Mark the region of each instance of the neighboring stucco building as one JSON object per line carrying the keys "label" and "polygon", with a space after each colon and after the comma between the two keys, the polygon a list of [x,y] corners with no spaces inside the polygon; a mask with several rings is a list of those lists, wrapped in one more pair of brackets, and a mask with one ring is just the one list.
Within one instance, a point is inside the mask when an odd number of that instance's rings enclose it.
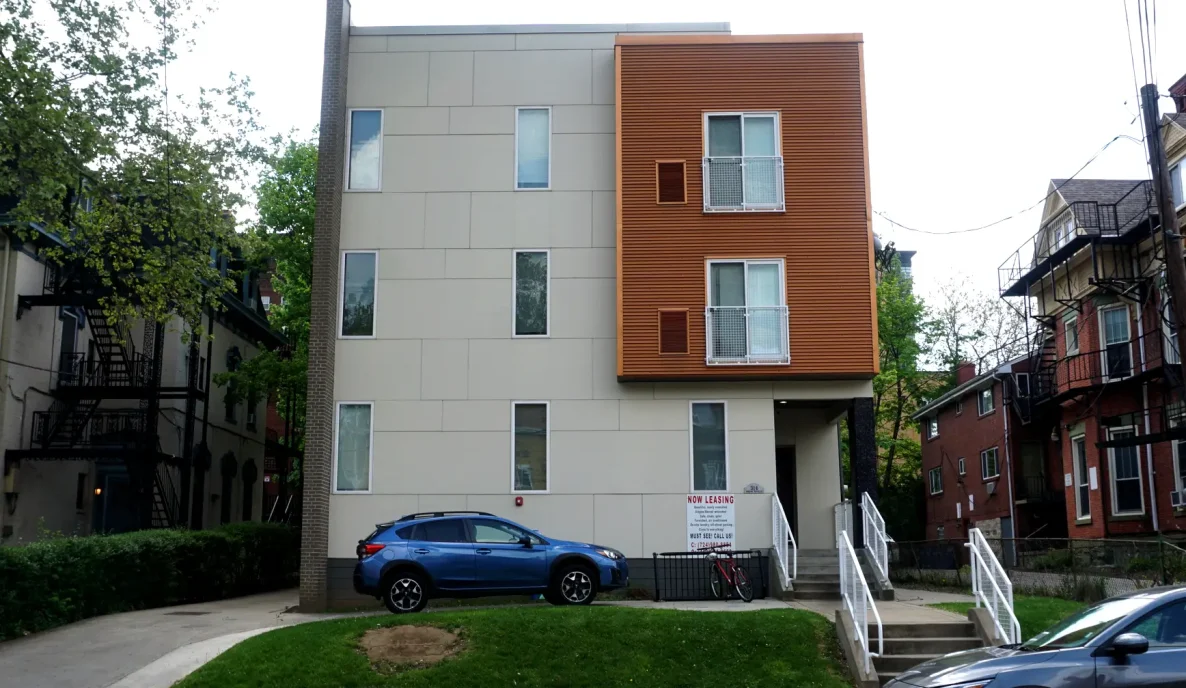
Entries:
{"label": "neighboring stucco building", "polygon": [[[214,318],[213,339],[200,342],[193,380],[188,380],[190,345],[183,343],[179,318],[163,329],[160,386],[150,385],[152,356],[146,354],[143,322],[109,324],[96,302],[84,300],[38,256],[38,246],[54,238],[38,232],[20,233],[12,226],[0,228],[0,438],[4,480],[4,509],[0,511],[0,544],[11,545],[35,540],[45,531],[75,535],[183,525],[198,528],[245,520],[260,520],[263,513],[264,400],[227,402],[224,387],[212,386],[210,378],[280,340],[269,329],[253,280],[243,280],[236,291],[223,297],[223,310]],[[189,480],[182,478],[186,396],[194,397],[194,470]],[[156,424],[148,423],[145,397],[157,396]],[[152,500],[151,524],[142,523],[144,499]],[[146,444],[155,445],[156,453],[146,461],[140,453]],[[54,305],[54,301],[72,301],[81,305]],[[135,494],[140,483],[151,493]]]}
{"label": "neighboring stucco building", "polygon": [[773,499],[780,499],[802,549],[834,548],[833,507],[841,498],[838,422],[852,422],[855,484],[874,491],[871,386],[877,355],[860,35],[730,37],[727,24],[351,28],[347,3],[331,0],[326,43],[307,425],[301,596],[305,607],[352,603],[351,575],[357,542],[376,524],[413,512],[460,509],[494,512],[555,536],[612,545],[632,559],[634,580],[645,581],[652,552],[687,550],[697,542],[689,521],[689,495],[728,495],[733,504],[733,533],[717,533],[740,548],[771,548]]}

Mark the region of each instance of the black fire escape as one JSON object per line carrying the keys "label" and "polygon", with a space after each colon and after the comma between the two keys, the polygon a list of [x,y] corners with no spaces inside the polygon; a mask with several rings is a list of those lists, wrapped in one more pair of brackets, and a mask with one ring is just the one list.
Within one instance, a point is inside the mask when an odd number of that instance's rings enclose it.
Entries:
{"label": "black fire escape", "polygon": [[[125,464],[135,500],[134,508],[140,527],[171,527],[182,525],[181,506],[183,502],[173,477],[179,458],[160,451],[158,429],[161,399],[201,399],[205,393],[195,365],[189,365],[187,385],[179,387],[162,386],[164,326],[153,322],[144,322],[140,350],[136,350],[132,334],[122,323],[109,321],[98,302],[105,292],[92,271],[86,269],[80,261],[61,266],[46,263],[42,294],[19,295],[17,317],[34,307],[70,308],[82,314],[91,334],[88,351],[62,351],[52,385],[53,401],[48,410],[33,412],[28,447],[7,451],[8,460],[78,460]],[[187,426],[195,422],[192,415],[185,420]]]}

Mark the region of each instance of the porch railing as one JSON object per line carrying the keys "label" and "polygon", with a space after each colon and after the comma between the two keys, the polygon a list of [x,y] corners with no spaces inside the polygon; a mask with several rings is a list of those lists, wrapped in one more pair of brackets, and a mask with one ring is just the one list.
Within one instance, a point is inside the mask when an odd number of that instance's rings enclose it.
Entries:
{"label": "porch railing", "polygon": [[863,535],[865,549],[869,552],[873,559],[875,565],[885,580],[889,579],[888,558],[888,537],[884,520],[870,495],[866,492],[862,493]]}
{"label": "porch railing", "polygon": [[786,364],[790,363],[789,348],[788,310],[786,306],[749,306],[727,307],[714,306],[705,308],[706,326],[706,362],[710,365]]}
{"label": "porch railing", "polygon": [[843,532],[852,532],[852,506],[850,500],[845,500],[834,506],[834,527],[836,546],[839,550],[842,541],[841,536]]}
{"label": "porch railing", "polygon": [[[884,653],[884,642],[882,621],[870,589],[864,577],[847,531],[842,531],[839,536],[840,540],[839,555],[842,600],[846,609],[852,617],[856,639],[861,649],[863,664],[867,675],[871,670],[873,657],[880,656]],[[870,612],[876,625],[878,646],[876,652],[872,652],[870,634]]]}
{"label": "porch railing", "polygon": [[772,521],[773,547],[778,564],[784,590],[788,588],[792,580],[797,577],[797,544],[784,510],[777,494],[772,494]]}
{"label": "porch railing", "polygon": [[1005,639],[1007,644],[1021,643],[1021,634],[1019,622],[1014,612],[1012,583],[981,531],[977,528],[969,529],[969,539],[965,546],[970,549],[973,594],[977,607],[986,607],[993,621],[999,637]]}
{"label": "porch railing", "polygon": [[703,211],[708,212],[780,211],[785,210],[783,160],[781,156],[713,156],[703,158],[702,164],[703,182]]}

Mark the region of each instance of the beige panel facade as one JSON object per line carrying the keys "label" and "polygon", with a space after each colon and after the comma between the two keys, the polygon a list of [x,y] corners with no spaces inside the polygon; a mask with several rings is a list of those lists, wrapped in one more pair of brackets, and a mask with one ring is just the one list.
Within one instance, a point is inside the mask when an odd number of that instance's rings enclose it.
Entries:
{"label": "beige panel facade", "polygon": [[[494,512],[556,537],[599,542],[636,557],[687,548],[687,494],[692,490],[691,401],[727,402],[728,491],[736,495],[737,545],[744,547],[771,547],[770,504],[776,486],[775,445],[800,444],[800,522],[810,543],[822,540],[840,493],[836,423],[819,412],[780,417],[776,442],[777,400],[840,400],[872,395],[869,381],[618,383],[616,375],[616,238],[613,32],[603,34],[387,35],[386,54],[375,56],[376,36],[353,37],[347,102],[386,108],[381,193],[345,193],[342,202],[341,248],[380,249],[374,339],[337,340],[335,399],[375,402],[370,493],[331,495],[329,557],[351,558],[357,540],[376,522],[424,509],[474,509]],[[549,403],[547,492],[522,493],[523,507],[513,504],[513,405],[516,400]],[[514,249],[549,250],[548,337],[514,337]],[[516,178],[516,106],[551,107],[550,189],[517,191]],[[377,65],[399,67],[390,78],[381,77]],[[753,483],[762,494],[742,494]]]}

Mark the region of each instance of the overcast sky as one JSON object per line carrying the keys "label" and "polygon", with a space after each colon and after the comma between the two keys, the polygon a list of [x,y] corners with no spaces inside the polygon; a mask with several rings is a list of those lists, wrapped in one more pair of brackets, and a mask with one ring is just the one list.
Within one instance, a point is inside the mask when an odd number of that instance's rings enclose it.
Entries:
{"label": "overcast sky", "polygon": [[[604,0],[594,3],[518,0],[504,2],[354,0],[354,25],[573,23],[728,21],[734,34],[852,32],[864,33],[873,208],[908,226],[940,232],[985,225],[1034,204],[1046,194],[1049,179],[1069,176],[1118,133],[1142,138],[1122,2],[1118,0],[935,2],[827,0],[738,3],[644,0]],[[310,130],[318,122],[325,0],[222,0],[197,37],[197,50],[169,69],[170,86],[181,89],[220,84],[231,71],[252,78],[265,125],[277,130]],[[1037,230],[1040,207],[985,231],[942,237],[906,232],[876,217],[874,230],[903,249],[914,249],[916,284],[924,296],[953,276],[964,275],[979,289],[996,293],[996,268]],[[1157,76],[1161,92],[1186,72],[1186,2],[1163,0],[1157,6]],[[1143,146],[1122,138],[1079,175],[1083,178],[1148,178]],[[1170,99],[1161,99],[1162,111],[1174,109]],[[1137,79],[1144,83],[1138,56]]]}

